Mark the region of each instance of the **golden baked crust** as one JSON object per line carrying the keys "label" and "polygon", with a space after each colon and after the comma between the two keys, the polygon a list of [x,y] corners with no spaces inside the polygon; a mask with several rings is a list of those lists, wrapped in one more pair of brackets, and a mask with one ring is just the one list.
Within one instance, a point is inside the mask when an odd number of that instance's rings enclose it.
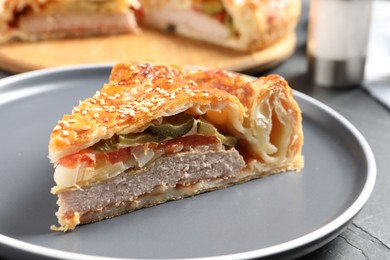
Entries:
{"label": "golden baked crust", "polygon": [[260,155],[263,161],[276,167],[289,162],[290,167],[287,169],[300,169],[303,165],[303,159],[301,155],[301,148],[303,144],[302,116],[301,111],[292,94],[292,90],[289,86],[287,81],[280,76],[273,74],[255,79],[235,73],[222,70],[215,69],[213,70],[193,72],[188,73],[187,78],[191,79],[204,86],[208,86],[224,90],[233,95],[237,96],[242,104],[248,109],[247,117],[244,118],[244,127],[251,130],[246,135],[254,148],[256,154]]}
{"label": "golden baked crust", "polygon": [[[285,79],[278,75],[270,75],[265,77],[255,78],[236,73],[218,69],[211,69],[211,70],[177,66],[169,67],[162,66],[168,75],[184,77],[187,81],[195,83],[205,88],[210,88],[219,89],[236,96],[245,108],[244,117],[239,132],[244,134],[244,138],[249,144],[253,153],[259,157],[260,165],[254,165],[251,167],[276,167],[280,165],[286,165],[286,169],[300,169],[303,165],[303,158],[301,155],[301,148],[303,144],[302,115],[299,107],[292,94],[292,90]],[[126,81],[133,77],[133,64],[122,63],[114,66],[110,76],[110,82],[115,82]],[[216,123],[219,117],[214,117]],[[226,122],[222,122],[218,125],[222,125]]]}
{"label": "golden baked crust", "polygon": [[90,13],[97,12],[103,13],[107,12],[112,13],[117,13],[126,12],[129,5],[129,0],[88,0],[84,1],[72,0],[2,0],[0,3],[3,9],[3,12],[9,19],[13,16],[22,12],[30,12],[44,14],[51,13],[49,14],[58,13],[70,13],[79,12],[83,13],[90,12]]}
{"label": "golden baked crust", "polygon": [[131,76],[116,83],[108,83],[92,97],[83,101],[77,106],[73,108],[72,113],[64,116],[54,128],[50,138],[49,149],[49,157],[53,163],[62,157],[89,147],[103,139],[109,139],[115,134],[123,134],[140,132],[149,126],[152,120],[186,111],[190,114],[197,114],[204,113],[209,110],[217,113],[222,124],[232,125],[236,127],[236,132],[240,131],[238,124],[242,123],[243,117],[246,110],[236,97],[216,88],[199,86],[195,81],[189,81],[183,77],[173,77],[175,71],[165,66],[154,66],[150,64],[137,63],[139,64],[129,64],[127,68],[131,70],[126,72]]}

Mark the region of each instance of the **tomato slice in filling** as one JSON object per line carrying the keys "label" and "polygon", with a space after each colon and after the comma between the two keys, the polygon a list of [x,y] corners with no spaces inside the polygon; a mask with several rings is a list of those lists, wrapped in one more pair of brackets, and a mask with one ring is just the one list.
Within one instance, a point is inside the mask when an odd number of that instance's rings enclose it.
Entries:
{"label": "tomato slice in filling", "polygon": [[96,160],[95,154],[93,150],[86,149],[77,153],[66,156],[60,158],[59,163],[60,164],[68,168],[74,168],[81,164],[81,163],[85,163],[89,166],[94,164]]}
{"label": "tomato slice in filling", "polygon": [[135,147],[129,147],[123,148],[106,153],[95,151],[91,149],[86,149],[74,154],[63,157],[59,160],[59,164],[68,168],[74,168],[78,166],[82,163],[89,167],[94,167],[107,162],[114,164],[119,162],[129,160],[132,150],[143,146],[147,149],[152,149],[156,152],[163,152],[163,154],[175,153],[182,151],[187,151],[201,146],[209,149],[219,144],[220,140],[215,136],[195,135],[190,136],[187,136],[169,140],[159,144],[146,144]]}
{"label": "tomato slice in filling", "polygon": [[123,148],[121,149],[107,153],[107,156],[108,160],[111,164],[115,164],[115,163],[128,160],[130,156],[129,149],[127,148]]}

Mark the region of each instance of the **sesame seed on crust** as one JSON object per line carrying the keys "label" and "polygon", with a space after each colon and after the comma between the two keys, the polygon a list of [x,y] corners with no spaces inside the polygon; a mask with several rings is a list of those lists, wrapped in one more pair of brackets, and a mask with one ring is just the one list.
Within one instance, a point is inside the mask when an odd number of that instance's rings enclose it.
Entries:
{"label": "sesame seed on crust", "polygon": [[85,127],[84,125],[81,129],[84,131],[87,131],[91,129],[91,126],[87,125]]}
{"label": "sesame seed on crust", "polygon": [[61,126],[57,124],[53,129],[53,131],[58,131],[62,129],[62,127]]}
{"label": "sesame seed on crust", "polygon": [[[236,97],[216,88],[200,86],[192,79],[186,78],[185,71],[176,66],[150,65],[133,63],[134,70],[130,69],[131,66],[124,64],[114,68],[108,84],[104,84],[103,88],[97,91],[94,96],[83,101],[73,108],[73,113],[64,116],[63,121],[72,120],[72,124],[66,124],[66,132],[57,130],[52,132],[49,145],[49,156],[52,161],[57,161],[61,157],[89,147],[100,140],[109,138],[115,134],[124,134],[138,131],[153,120],[168,115],[175,114],[187,109],[190,114],[199,113],[199,109],[191,109],[195,107],[207,107],[218,110],[225,109],[232,111],[238,111],[238,117],[242,118],[246,110]],[[115,75],[120,75],[121,79],[114,81]],[[143,82],[149,83],[143,86]]]}
{"label": "sesame seed on crust", "polygon": [[67,136],[69,136],[69,132],[66,130],[62,130],[62,135],[66,137]]}

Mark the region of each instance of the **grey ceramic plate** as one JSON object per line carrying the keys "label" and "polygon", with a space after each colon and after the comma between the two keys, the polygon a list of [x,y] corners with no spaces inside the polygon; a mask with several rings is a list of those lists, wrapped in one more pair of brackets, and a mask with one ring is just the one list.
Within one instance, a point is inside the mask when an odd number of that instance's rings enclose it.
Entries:
{"label": "grey ceramic plate", "polygon": [[94,94],[108,78],[111,65],[91,65],[45,70],[18,75],[0,81],[0,141],[1,147],[0,166],[0,257],[19,258],[48,257],[69,259],[130,258],[195,258],[234,259],[268,257],[289,257],[302,255],[319,247],[340,233],[364,205],[373,189],[376,175],[375,163],[372,152],[362,135],[345,119],[323,104],[301,93],[294,94],[303,112],[305,169],[300,173],[290,172],[272,176],[183,200],[168,203],[97,223],[78,227],[75,231],[64,234],[50,231],[49,226],[55,224],[56,198],[48,192],[53,185],[52,176],[53,169],[47,158],[47,146],[50,132],[58,120],[82,99]]}

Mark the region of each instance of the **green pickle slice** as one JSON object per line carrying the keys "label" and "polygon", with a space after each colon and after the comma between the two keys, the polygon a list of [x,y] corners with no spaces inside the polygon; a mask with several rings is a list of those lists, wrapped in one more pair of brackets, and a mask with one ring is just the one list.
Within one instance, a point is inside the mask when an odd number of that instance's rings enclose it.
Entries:
{"label": "green pickle slice", "polygon": [[153,125],[148,128],[151,132],[159,136],[166,137],[170,137],[174,138],[182,136],[189,132],[192,128],[194,124],[194,120],[192,116],[183,113],[175,116],[164,118],[161,124],[157,125]]}
{"label": "green pickle slice", "polygon": [[[192,116],[182,113],[174,116],[163,118],[162,123],[157,125],[151,125],[143,133],[133,133],[121,135],[116,135],[110,139],[100,141],[91,147],[92,149],[103,152],[109,152],[120,148],[141,145],[148,143],[157,143],[169,138],[175,138],[183,136],[191,130],[195,124],[195,120]],[[210,136],[215,136],[220,139],[223,144],[230,147],[233,147],[237,145],[239,139],[231,136],[226,136],[220,133],[216,127],[206,121],[200,120],[196,120],[198,134]]]}
{"label": "green pickle slice", "polygon": [[219,138],[223,144],[227,146],[234,147],[238,144],[238,141],[239,139],[235,137],[222,135],[222,134],[218,132],[217,128],[216,128],[211,124],[203,121],[199,121],[197,128],[197,132],[200,134],[211,136],[215,136]]}
{"label": "green pickle slice", "polygon": [[238,145],[239,139],[235,137],[229,136],[225,136],[221,135],[223,138],[221,140],[223,144],[230,147],[234,147]]}
{"label": "green pickle slice", "polygon": [[164,139],[163,137],[147,133],[132,133],[124,135],[119,135],[119,144],[122,146],[134,146],[143,144],[148,143],[155,142],[159,142],[163,140]]}
{"label": "green pickle slice", "polygon": [[202,7],[202,11],[208,15],[211,16],[215,15],[224,11],[223,5],[218,1],[214,1],[216,2],[204,2]]}
{"label": "green pickle slice", "polygon": [[113,138],[104,140],[101,140],[97,143],[95,144],[90,148],[96,151],[104,152],[108,152],[116,149],[117,147],[118,139],[115,135]]}

